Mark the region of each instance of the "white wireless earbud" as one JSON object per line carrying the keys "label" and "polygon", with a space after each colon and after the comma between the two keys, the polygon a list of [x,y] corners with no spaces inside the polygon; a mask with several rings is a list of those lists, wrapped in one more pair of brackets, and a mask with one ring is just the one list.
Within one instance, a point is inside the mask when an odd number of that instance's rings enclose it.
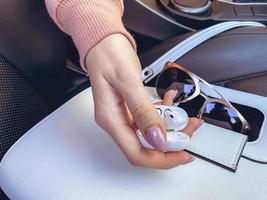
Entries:
{"label": "white wireless earbud", "polygon": [[[190,137],[186,134],[179,131],[186,127],[188,123],[188,116],[186,112],[182,108],[169,106],[160,105],[156,105],[157,110],[164,122],[167,130],[167,138],[166,151],[171,152],[177,151],[181,151],[185,149],[187,145],[190,140]],[[149,144],[145,139],[139,129],[138,129],[136,133],[140,141],[145,148],[154,149],[154,147]]]}
{"label": "white wireless earbud", "polygon": [[181,130],[185,128],[188,122],[188,116],[186,112],[182,109],[178,107],[169,107],[171,108],[166,108],[164,112],[164,117],[163,119],[165,123],[167,129],[176,130]]}
{"label": "white wireless earbud", "polygon": [[170,152],[179,151],[181,151],[185,149],[187,145],[190,140],[190,137],[186,134],[182,132],[179,132],[171,131],[167,133],[167,146],[166,150]]}

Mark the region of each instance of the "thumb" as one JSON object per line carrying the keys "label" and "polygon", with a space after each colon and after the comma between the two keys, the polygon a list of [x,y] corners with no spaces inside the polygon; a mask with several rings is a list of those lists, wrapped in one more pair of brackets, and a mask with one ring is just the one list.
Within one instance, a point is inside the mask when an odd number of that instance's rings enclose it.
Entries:
{"label": "thumb", "polygon": [[161,151],[165,151],[166,143],[166,131],[162,120],[158,112],[155,107],[151,101],[143,84],[141,78],[136,77],[132,76],[132,77],[124,81],[129,83],[119,84],[117,85],[117,89],[120,93],[124,99],[131,114],[137,126],[142,133],[144,137],[150,145],[151,144],[155,148]]}

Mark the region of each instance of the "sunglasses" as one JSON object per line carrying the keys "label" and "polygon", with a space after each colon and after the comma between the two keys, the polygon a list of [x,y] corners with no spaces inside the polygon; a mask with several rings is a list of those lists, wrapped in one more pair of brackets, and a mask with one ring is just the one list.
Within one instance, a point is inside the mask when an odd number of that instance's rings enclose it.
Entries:
{"label": "sunglasses", "polygon": [[159,97],[163,99],[166,93],[170,90],[175,90],[178,92],[174,98],[174,105],[182,107],[189,112],[189,116],[194,116],[202,119],[206,122],[218,126],[229,129],[233,131],[245,134],[248,134],[251,128],[247,121],[231,103],[226,99],[207,82],[188,70],[176,64],[171,62],[167,62],[163,70],[158,77],[156,83],[156,90]]}

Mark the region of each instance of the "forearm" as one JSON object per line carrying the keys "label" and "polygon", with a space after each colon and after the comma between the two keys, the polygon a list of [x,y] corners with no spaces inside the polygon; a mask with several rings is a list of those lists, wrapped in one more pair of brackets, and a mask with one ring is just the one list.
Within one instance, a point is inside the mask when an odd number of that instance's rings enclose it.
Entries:
{"label": "forearm", "polygon": [[65,32],[71,36],[79,52],[80,56],[81,65],[85,68],[85,60],[86,56],[91,50],[97,44],[106,37],[110,35],[118,33],[124,35],[135,49],[135,43],[131,35],[127,32],[122,23],[123,7],[123,2],[120,0],[104,0],[106,1],[95,0],[46,0],[46,4],[49,12],[51,16],[57,25]]}

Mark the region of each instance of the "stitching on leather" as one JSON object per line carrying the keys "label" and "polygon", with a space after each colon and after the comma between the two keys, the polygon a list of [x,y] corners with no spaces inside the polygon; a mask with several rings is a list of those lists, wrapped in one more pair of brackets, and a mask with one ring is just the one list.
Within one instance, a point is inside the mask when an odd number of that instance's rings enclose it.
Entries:
{"label": "stitching on leather", "polygon": [[234,158],[232,163],[221,159],[214,155],[209,153],[203,152],[205,151],[199,151],[201,150],[191,147],[189,147],[186,149],[200,155],[212,160],[229,167],[231,168],[236,167],[237,162],[239,158],[239,156],[242,150],[243,145],[241,145],[245,142],[246,138],[244,135],[241,140],[239,142],[239,144],[238,144],[236,153],[234,154]]}
{"label": "stitching on leather", "polygon": [[192,147],[190,148],[191,147],[187,148],[187,150],[191,151],[202,156],[217,162],[226,166],[227,166],[231,168],[232,167],[232,163],[226,161],[219,158],[212,154],[204,152],[205,151],[200,151],[199,149],[193,148]]}
{"label": "stitching on leather", "polygon": [[244,136],[241,138],[243,138],[239,143],[239,145],[238,145],[234,160],[235,165],[234,163],[233,166],[234,167],[235,167],[238,161],[239,157],[238,155],[240,155],[243,148],[243,143],[244,145],[247,139],[248,138]]}

